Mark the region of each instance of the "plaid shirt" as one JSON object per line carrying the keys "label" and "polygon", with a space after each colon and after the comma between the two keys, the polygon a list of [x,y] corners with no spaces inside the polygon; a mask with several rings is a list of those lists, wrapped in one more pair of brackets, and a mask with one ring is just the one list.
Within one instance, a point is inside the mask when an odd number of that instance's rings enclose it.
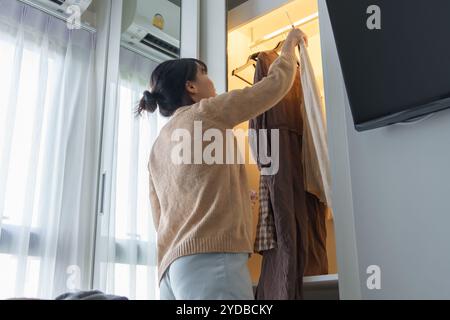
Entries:
{"label": "plaid shirt", "polygon": [[273,212],[272,207],[270,201],[270,197],[268,184],[267,177],[262,175],[260,180],[259,191],[259,219],[256,232],[256,238],[254,246],[254,250],[256,253],[260,253],[263,251],[269,250],[277,247],[276,233]]}

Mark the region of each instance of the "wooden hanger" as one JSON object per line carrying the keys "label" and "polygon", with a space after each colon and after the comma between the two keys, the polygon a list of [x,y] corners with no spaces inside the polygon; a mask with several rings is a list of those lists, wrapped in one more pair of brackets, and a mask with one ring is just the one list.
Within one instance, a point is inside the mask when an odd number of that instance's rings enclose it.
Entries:
{"label": "wooden hanger", "polygon": [[[232,71],[232,76],[234,76],[251,85],[253,85],[254,84],[250,82],[239,75],[239,73],[246,69],[247,68],[252,65],[256,67],[257,58],[260,53],[260,51],[249,56],[246,63],[243,65],[237,68]],[[281,40],[274,49],[271,49],[276,52],[282,51],[281,50],[285,42],[285,40]]]}
{"label": "wooden hanger", "polygon": [[281,50],[285,42],[285,40],[283,40],[281,41],[277,44],[277,46],[272,50],[276,52],[282,51]]}
{"label": "wooden hanger", "polygon": [[247,68],[252,65],[255,67],[256,67],[257,57],[259,54],[259,52],[253,54],[248,57],[247,62],[243,65],[237,68],[232,71],[232,76],[234,76],[251,85],[253,85],[254,84],[250,82],[238,74]]}

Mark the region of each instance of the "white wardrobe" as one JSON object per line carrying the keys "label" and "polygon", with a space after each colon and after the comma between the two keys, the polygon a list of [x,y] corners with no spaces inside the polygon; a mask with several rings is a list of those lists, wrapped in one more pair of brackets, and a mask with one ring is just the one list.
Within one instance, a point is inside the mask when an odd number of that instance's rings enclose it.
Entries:
{"label": "white wardrobe", "polygon": [[[326,108],[329,150],[331,161],[333,196],[333,222],[335,234],[336,257],[340,299],[450,299],[450,279],[444,275],[450,267],[450,234],[447,229],[450,224],[450,203],[447,199],[450,194],[450,111],[443,111],[439,116],[423,122],[405,125],[396,125],[359,134],[354,128],[335,43],[325,0],[314,0],[318,13],[321,58],[314,62],[317,66],[322,64],[323,92]],[[281,1],[248,0],[228,15],[228,27],[235,31],[246,24],[258,24],[258,19],[277,10],[296,6],[294,1]],[[229,61],[242,59],[249,52],[229,51]],[[241,80],[229,77],[229,89],[243,85]],[[228,43],[228,48],[236,44],[244,47],[249,41],[242,36],[235,44]],[[301,19],[302,12],[289,11],[292,21]],[[258,28],[253,28],[253,41],[260,39],[267,31],[258,34]],[[305,7],[304,18],[312,13],[307,10],[309,0],[299,0]],[[311,26],[305,25],[304,29],[308,33]],[[269,48],[275,43],[266,43]],[[362,20],[366,13],[362,12]]]}

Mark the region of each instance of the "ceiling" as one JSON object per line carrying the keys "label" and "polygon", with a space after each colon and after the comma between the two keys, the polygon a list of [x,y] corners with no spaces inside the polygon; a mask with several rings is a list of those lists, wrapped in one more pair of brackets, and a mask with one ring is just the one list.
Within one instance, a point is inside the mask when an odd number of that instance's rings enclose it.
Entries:
{"label": "ceiling", "polygon": [[167,0],[178,6],[179,7],[181,7],[181,0]]}
{"label": "ceiling", "polygon": [[231,10],[240,5],[248,1],[246,0],[227,0],[227,4],[228,10]]}

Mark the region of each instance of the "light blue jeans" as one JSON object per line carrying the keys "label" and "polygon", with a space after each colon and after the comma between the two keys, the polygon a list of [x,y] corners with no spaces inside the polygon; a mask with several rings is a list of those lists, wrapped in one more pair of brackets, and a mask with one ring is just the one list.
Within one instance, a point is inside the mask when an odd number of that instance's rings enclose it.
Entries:
{"label": "light blue jeans", "polygon": [[165,272],[160,284],[160,300],[254,300],[252,284],[247,264],[249,256],[247,253],[205,253],[186,256],[176,259]]}

